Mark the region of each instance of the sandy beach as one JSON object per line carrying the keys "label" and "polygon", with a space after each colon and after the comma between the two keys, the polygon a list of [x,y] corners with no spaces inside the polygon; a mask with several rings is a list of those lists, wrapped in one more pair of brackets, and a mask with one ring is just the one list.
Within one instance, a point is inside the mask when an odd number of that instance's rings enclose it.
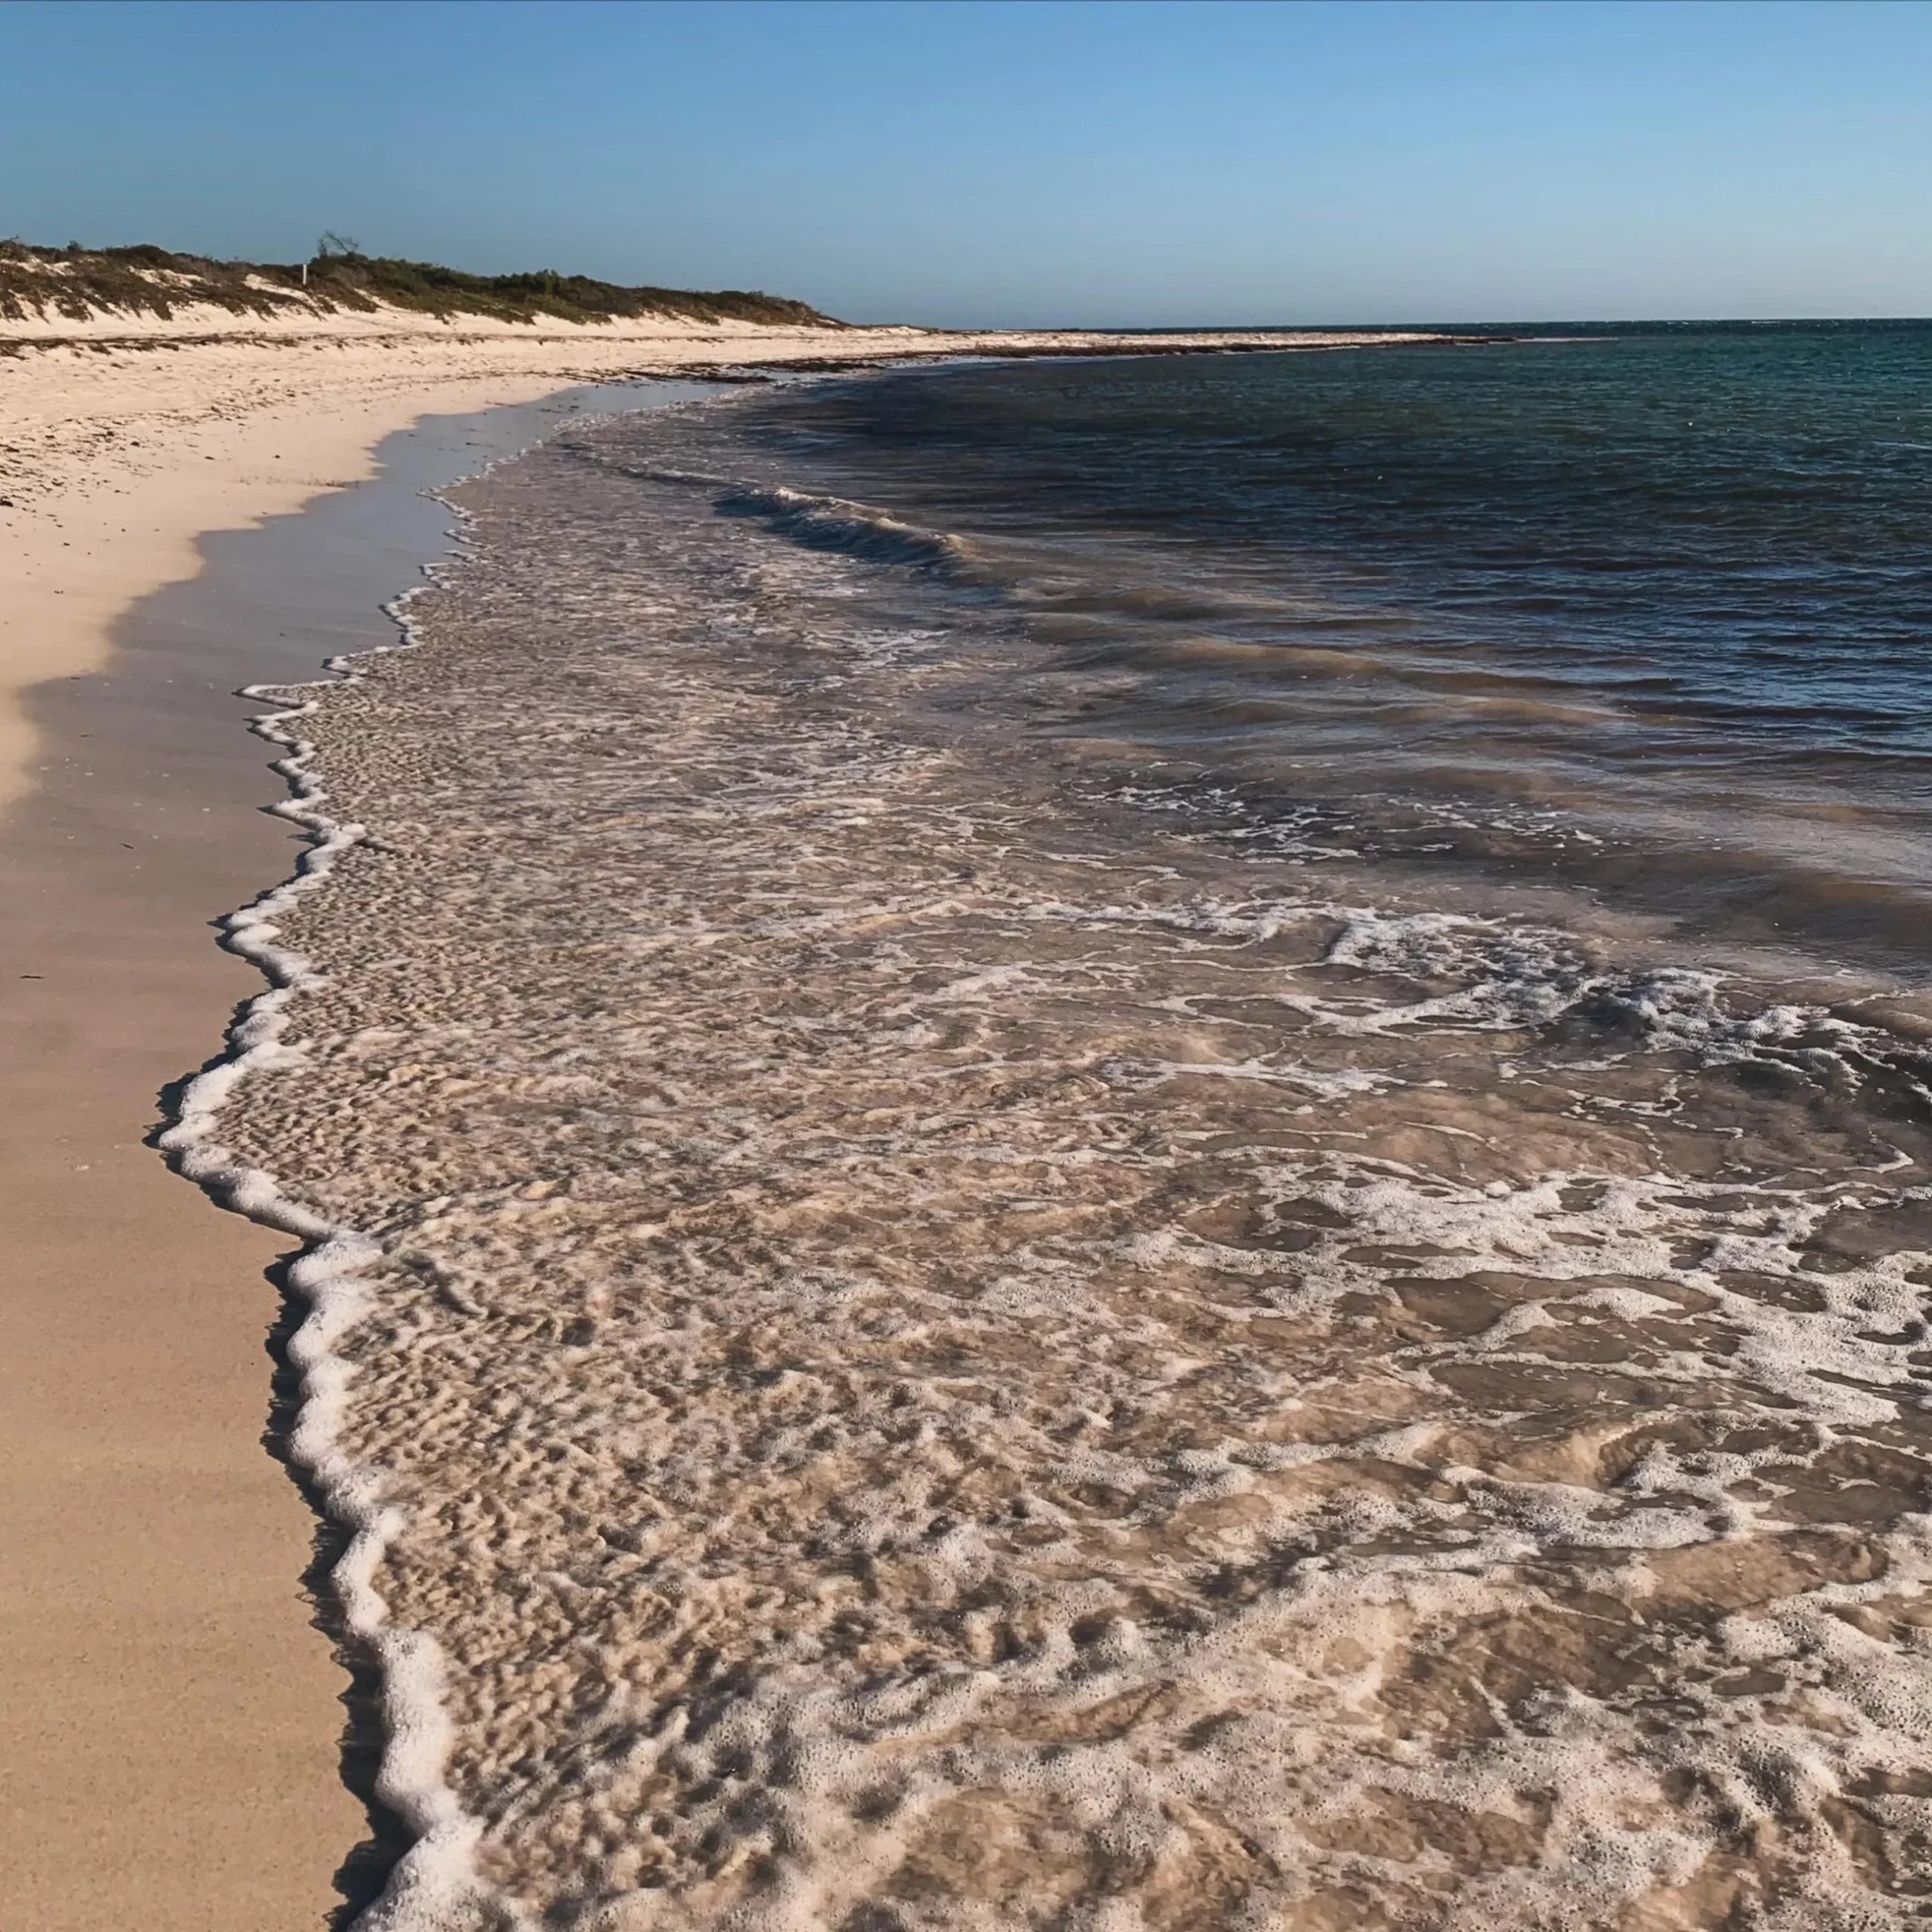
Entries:
{"label": "sandy beach", "polygon": [[1922,214],[1932,7],[1133,4],[17,0],[0,14],[0,1932],[1932,1932],[1932,254],[1902,244]]}
{"label": "sandy beach", "polygon": [[[806,328],[216,332],[179,315],[147,340],[21,340],[3,358],[11,795],[0,840],[0,1082],[12,1196],[4,1363],[8,1924],[49,1927],[1337,1927],[1904,1924],[1922,1897],[1927,1795],[1925,1020],[1917,978],[1923,706],[1916,699],[1916,475],[1837,466],[1848,396],[1876,448],[1922,383],[1922,343],[1875,333],[1855,384],[1803,333],[1155,360],[1146,351],[1361,343],[1364,337],[958,337]],[[842,371],[971,352],[980,365],[811,385],[758,383],[758,361]],[[1676,426],[1718,380],[1752,432],[1687,443]],[[1650,503],[1731,503],[1660,558]],[[1740,715],[1718,646],[1743,637],[1771,684]],[[1845,780],[1847,728],[1907,774]],[[292,807],[245,716],[272,707]],[[408,608],[407,651],[381,606],[448,555]]]}
{"label": "sandy beach", "polygon": [[[260,985],[252,970],[216,948],[210,922],[291,869],[289,828],[260,814],[275,789],[228,692],[242,681],[304,675],[329,651],[377,635],[377,602],[404,587],[422,547],[345,541],[357,569],[276,639],[223,633],[220,607],[171,611],[142,601],[204,571],[208,533],[249,529],[371,477],[382,441],[424,417],[446,475],[542,432],[534,414],[479,430],[479,416],[595,381],[826,358],[1324,345],[1336,338],[945,336],[918,331],[453,327],[417,316],[337,318],[278,333],[218,313],[0,324],[0,903],[5,915],[4,1150],[12,1186],[0,1386],[8,1566],[0,1626],[10,1675],[0,1752],[11,1924],[34,1932],[138,1923],[152,1932],[251,1932],[321,1924],[340,1902],[332,1876],[368,1830],[341,1764],[343,1674],[303,1581],[317,1553],[315,1515],[265,1447],[279,1295],[266,1275],[287,1241],[214,1209],[146,1146],[162,1090],[214,1054],[230,1009]],[[278,608],[273,577],[255,585],[265,632]]]}

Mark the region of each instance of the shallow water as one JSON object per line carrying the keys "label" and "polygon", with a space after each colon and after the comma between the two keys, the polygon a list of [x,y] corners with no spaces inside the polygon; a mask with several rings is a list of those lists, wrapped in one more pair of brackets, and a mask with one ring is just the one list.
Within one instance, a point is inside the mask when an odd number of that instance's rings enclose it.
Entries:
{"label": "shallow water", "polygon": [[[287,725],[336,825],[326,881],[270,909],[289,996],[261,1015],[246,1076],[192,1126],[199,1156],[318,1237],[303,1451],[362,1534],[343,1583],[392,1669],[391,1798],[424,1835],[375,1923],[635,1927],[1864,1927],[1917,1923],[1932,1892],[1927,1285],[1932,1263],[1922,1001],[1897,969],[1717,909],[1728,977],[1662,889],[1607,891],[1581,788],[1552,820],[1458,844],[1398,832],[1481,817],[1466,786],[1395,794],[1407,764],[1365,723],[1352,792],[1334,781],[1334,719],[1284,705],[1278,739],[1307,737],[1326,789],[1297,792],[1252,718],[1225,757],[1173,721],[1225,675],[1069,637],[1034,523],[936,515],[940,495],[998,497],[968,451],[856,502],[854,417],[964,389],[1119,380],[1121,368],[914,376],[731,401],[581,430],[460,491],[472,546],[409,607],[416,649],[374,657]],[[1186,545],[1109,531],[1089,546],[1180,599]],[[1306,586],[1258,553],[1240,566],[1286,603]],[[1146,365],[1147,383],[1212,383],[1220,365]],[[1373,383],[1367,357],[1320,358],[1319,383]]]}

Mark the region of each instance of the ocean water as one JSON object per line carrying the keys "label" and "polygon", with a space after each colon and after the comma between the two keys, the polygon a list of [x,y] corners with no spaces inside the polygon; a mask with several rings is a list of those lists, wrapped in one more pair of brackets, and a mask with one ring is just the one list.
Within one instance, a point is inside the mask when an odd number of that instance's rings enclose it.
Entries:
{"label": "ocean water", "polygon": [[233,928],[278,981],[189,1097],[173,1143],[191,1174],[306,1238],[300,1454],[356,1540],[337,1579],[349,1622],[387,1682],[386,1797],[417,1835],[371,1926],[1168,1932],[1168,1928],[1898,1927],[1932,1910],[1932,1330],[1923,838],[1930,331],[1661,330],[1478,347],[891,372],[768,389],[571,430],[459,491],[466,547],[406,608],[410,645],[285,700],[278,735],[317,855]]}
{"label": "ocean water", "polygon": [[1118,672],[1117,704],[1097,703],[1093,721],[1204,777],[1232,776],[1290,811],[1337,812],[1359,832],[1369,789],[1377,850],[1453,848],[1624,890],[1707,931],[1895,943],[1902,964],[1921,958],[1931,724],[1926,652],[1932,631],[1932,324],[1653,327],[1484,348],[1004,369],[853,386],[835,399],[789,392],[758,414],[759,437],[826,486],[974,541],[1069,669]]}

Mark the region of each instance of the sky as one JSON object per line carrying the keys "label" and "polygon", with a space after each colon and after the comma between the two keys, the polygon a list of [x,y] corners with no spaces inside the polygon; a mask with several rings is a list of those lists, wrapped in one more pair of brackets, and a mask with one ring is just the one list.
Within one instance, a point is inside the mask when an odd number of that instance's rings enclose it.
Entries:
{"label": "sky", "polygon": [[959,325],[1192,325],[1932,314],[1932,5],[1927,0],[0,0],[0,232],[42,243],[149,242],[218,257],[299,260],[325,228],[354,235],[366,251],[495,272],[546,266],[629,284],[764,288],[851,318]]}

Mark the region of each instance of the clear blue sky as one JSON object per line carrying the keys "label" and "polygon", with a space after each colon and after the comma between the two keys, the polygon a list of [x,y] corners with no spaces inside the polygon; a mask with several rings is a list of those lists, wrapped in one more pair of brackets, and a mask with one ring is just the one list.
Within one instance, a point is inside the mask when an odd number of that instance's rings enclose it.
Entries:
{"label": "clear blue sky", "polygon": [[626,281],[770,288],[861,320],[1147,324],[1932,313],[1932,7],[1918,0],[1672,0],[1148,4],[705,0],[705,4],[245,0],[238,4],[0,3],[0,232],[45,242],[151,241],[215,255],[294,259],[325,226],[354,234],[368,249],[491,270],[555,266]]}

